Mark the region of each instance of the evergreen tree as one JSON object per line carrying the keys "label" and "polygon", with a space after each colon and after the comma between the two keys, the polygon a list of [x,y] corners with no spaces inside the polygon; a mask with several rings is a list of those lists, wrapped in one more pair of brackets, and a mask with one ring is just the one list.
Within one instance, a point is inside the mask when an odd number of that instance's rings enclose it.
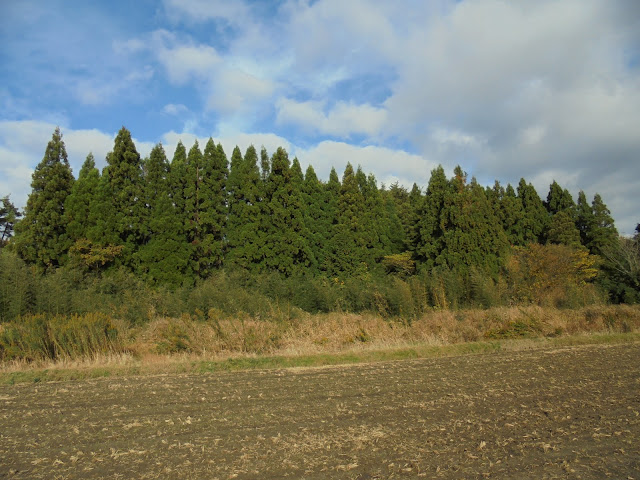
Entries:
{"label": "evergreen tree", "polygon": [[222,265],[224,253],[224,238],[227,212],[226,193],[226,182],[228,174],[228,161],[221,145],[216,146],[210,137],[203,153],[201,152],[197,140],[188,152],[186,168],[186,183],[184,191],[185,207],[185,229],[187,241],[193,246],[191,269],[202,278],[206,278],[214,268],[218,268]]}
{"label": "evergreen tree", "polygon": [[519,183],[517,191],[517,197],[521,200],[523,208],[523,217],[519,228],[522,234],[522,239],[524,244],[535,243],[545,243],[545,234],[549,220],[547,212],[542,201],[533,186],[522,178]]}
{"label": "evergreen tree", "polygon": [[297,157],[295,157],[292,163],[291,168],[291,176],[292,182],[300,188],[304,180],[304,178],[300,163]]}
{"label": "evergreen tree", "polygon": [[36,168],[32,176],[32,191],[29,196],[24,214],[24,218],[16,227],[16,234],[15,243],[18,254],[24,259],[41,267],[56,267],[64,263],[71,241],[66,232],[65,202],[72,189],[74,181],[60,129],[56,128],[53,134],[52,139],[48,144],[43,158]]}
{"label": "evergreen tree", "polygon": [[570,210],[565,209],[559,211],[554,214],[551,220],[547,236],[547,243],[558,244],[562,244],[570,246],[581,246],[580,233],[570,213]]}
{"label": "evergreen tree", "polygon": [[451,183],[450,193],[441,212],[441,225],[444,225],[443,239],[443,249],[435,260],[436,265],[443,265],[452,270],[467,274],[474,268],[497,277],[500,264],[508,246],[508,241],[500,223],[496,216],[483,188],[473,179],[468,186],[466,182],[466,174],[460,167],[456,167]]}
{"label": "evergreen tree", "polygon": [[271,170],[271,164],[266,148],[263,146],[261,149],[260,157],[261,159],[261,177],[262,181],[266,184]]}
{"label": "evergreen tree", "polygon": [[149,158],[144,160],[144,200],[147,210],[147,229],[145,241],[138,251],[138,271],[144,275],[151,283],[178,286],[191,278],[190,266],[189,261],[191,250],[182,235],[181,228],[177,228],[181,221],[173,201],[169,176],[170,168],[163,146],[159,144],[152,149]]}
{"label": "evergreen tree", "polygon": [[243,159],[239,147],[234,148],[231,158],[231,166],[227,186],[229,209],[227,236],[229,252],[228,257],[230,263],[255,272],[260,265],[263,242],[260,226],[261,218],[261,190],[262,182],[257,162],[257,153],[255,148],[252,144],[246,151]]}
{"label": "evergreen tree", "polygon": [[15,224],[22,215],[10,200],[8,195],[1,198],[0,213],[0,249],[4,247],[12,236],[14,231]]}
{"label": "evergreen tree", "polygon": [[602,255],[616,243],[618,238],[618,232],[614,225],[614,222],[609,210],[602,200],[601,196],[596,193],[592,202],[592,217],[586,233],[587,241],[587,247],[592,254],[598,255]]}
{"label": "evergreen tree", "polygon": [[299,185],[294,181],[287,153],[284,149],[278,148],[271,160],[271,171],[267,181],[265,199],[270,221],[268,225],[263,250],[264,265],[268,270],[277,271],[289,276],[300,272],[305,268],[309,267],[314,261],[304,233],[304,220],[302,214],[303,203]]}
{"label": "evergreen tree", "polygon": [[500,217],[504,231],[510,244],[516,246],[522,246],[526,245],[524,233],[524,212],[521,198],[517,196],[515,191],[512,186],[508,183],[500,203]]}
{"label": "evergreen tree", "polygon": [[441,165],[432,170],[426,193],[417,209],[417,221],[415,229],[415,242],[413,250],[415,259],[429,269],[435,266],[436,260],[444,248],[444,225],[441,221],[441,216],[446,203],[451,195],[450,186],[443,169]]}
{"label": "evergreen tree", "polygon": [[99,190],[94,206],[91,210],[91,222],[92,226],[89,232],[90,239],[95,244],[102,247],[113,246],[123,246],[119,262],[134,268],[135,254],[138,248],[143,242],[146,235],[146,206],[144,200],[144,188],[142,163],[129,131],[123,126],[115,138],[113,151],[107,154],[107,165],[103,170],[100,181]]}
{"label": "evergreen tree", "polygon": [[415,220],[407,189],[401,186],[397,182],[392,185],[388,191],[382,191],[389,222],[389,237],[392,253],[400,253],[408,249],[408,238],[412,229]]}
{"label": "evergreen tree", "polygon": [[201,214],[202,233],[201,254],[201,272],[209,272],[213,269],[222,267],[226,247],[226,228],[228,212],[228,206],[226,186],[229,173],[228,160],[221,143],[215,146],[211,137],[205,147],[203,158],[203,166]]}
{"label": "evergreen tree", "polygon": [[588,202],[585,193],[581,190],[578,196],[578,200],[576,208],[576,226],[579,231],[582,246],[588,246],[589,241],[588,234],[590,227],[594,223],[592,207]]}
{"label": "evergreen tree", "polygon": [[358,184],[358,180],[351,164],[349,162],[344,171],[337,208],[337,221],[328,254],[328,271],[330,275],[338,277],[348,277],[361,275],[369,271],[372,262],[367,250],[368,236],[362,223],[365,216],[365,200]]}
{"label": "evergreen tree", "polygon": [[554,180],[550,187],[545,206],[550,214],[552,216],[561,211],[567,211],[570,215],[573,215],[576,206],[570,193],[567,189],[564,189]]}
{"label": "evergreen tree", "polygon": [[65,217],[67,224],[67,233],[72,242],[88,238],[90,229],[93,225],[91,223],[91,208],[97,200],[100,182],[100,171],[96,168],[93,154],[89,153],[79,172],[78,179],[75,181],[70,194],[65,201]]}
{"label": "evergreen tree", "polygon": [[327,246],[330,238],[330,234],[332,226],[332,214],[330,208],[330,194],[318,179],[311,164],[307,169],[304,177],[304,181],[302,185],[302,191],[304,207],[304,219],[307,237],[307,242],[312,252],[315,261],[313,268],[314,274],[326,266]]}

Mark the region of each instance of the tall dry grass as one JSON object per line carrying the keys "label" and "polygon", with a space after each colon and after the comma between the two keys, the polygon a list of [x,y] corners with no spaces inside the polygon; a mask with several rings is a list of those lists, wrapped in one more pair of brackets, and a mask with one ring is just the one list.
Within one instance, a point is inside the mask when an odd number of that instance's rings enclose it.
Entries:
{"label": "tall dry grass", "polygon": [[96,362],[128,364],[134,361],[163,363],[175,358],[193,357],[215,359],[247,355],[303,355],[408,346],[419,344],[441,345],[484,340],[548,337],[603,332],[628,332],[640,330],[640,306],[594,306],[571,310],[537,306],[515,307],[498,307],[487,309],[430,311],[411,323],[386,319],[374,314],[331,313],[311,315],[305,314],[293,319],[278,321],[266,321],[245,316],[225,317],[214,311],[207,319],[186,315],[177,318],[157,317],[142,326],[126,327],[124,323],[114,323],[103,315],[72,316],[67,319],[57,316],[52,318],[32,317],[21,323],[0,325],[0,354],[3,370],[18,363],[79,365],[83,361],[95,366]]}
{"label": "tall dry grass", "polygon": [[640,306],[595,306],[572,310],[566,310],[538,306],[516,307],[498,307],[485,310],[433,311],[410,323],[385,319],[373,314],[332,313],[301,316],[295,320],[278,322],[257,320],[249,317],[227,318],[196,322],[186,315],[180,318],[157,318],[141,329],[136,336],[136,341],[128,347],[139,355],[152,354],[190,353],[201,355],[240,354],[307,354],[344,351],[349,349],[378,348],[422,343],[447,344],[492,339],[547,337],[611,331],[628,332],[640,329]]}

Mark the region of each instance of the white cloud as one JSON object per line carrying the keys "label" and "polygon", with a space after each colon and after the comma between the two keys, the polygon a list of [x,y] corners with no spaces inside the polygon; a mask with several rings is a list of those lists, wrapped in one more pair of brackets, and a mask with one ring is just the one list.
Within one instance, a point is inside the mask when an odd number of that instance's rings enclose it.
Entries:
{"label": "white cloud", "polygon": [[185,105],[181,104],[174,104],[170,103],[170,104],[165,105],[162,110],[162,111],[168,115],[179,115],[188,111],[188,109]]}
{"label": "white cloud", "polygon": [[342,142],[330,141],[325,141],[307,149],[297,148],[294,153],[304,166],[311,164],[320,178],[328,179],[330,170],[334,166],[341,179],[346,163],[351,163],[354,168],[361,166],[366,173],[373,173],[379,183],[391,184],[396,181],[410,189],[414,181],[421,187],[426,186],[432,170],[437,164],[418,155],[411,154],[401,150],[395,150],[383,147],[371,146],[361,147]]}
{"label": "white cloud", "polygon": [[205,22],[211,20],[223,20],[230,24],[234,25],[241,24],[250,14],[250,8],[243,0],[235,0],[231,1],[225,0],[164,0],[164,6],[170,16],[176,16],[197,23]]}
{"label": "white cloud", "polygon": [[281,124],[292,124],[300,127],[304,130],[326,134],[343,138],[347,138],[353,134],[365,134],[369,136],[379,135],[386,123],[387,113],[385,109],[365,104],[361,105],[339,101],[325,114],[325,102],[310,101],[300,102],[285,98],[280,98],[276,104],[277,114],[277,122]]}
{"label": "white cloud", "polygon": [[184,85],[191,81],[210,78],[222,61],[215,48],[210,45],[185,43],[177,39],[175,35],[165,30],[159,30],[152,34],[151,47],[157,59],[164,67],[171,82],[177,85]]}
{"label": "white cloud", "polygon": [[274,85],[271,81],[262,79],[243,71],[235,69],[221,69],[218,73],[212,80],[213,90],[207,101],[207,108],[221,112],[227,115],[236,114],[246,109],[254,107],[253,102],[269,97],[274,90]]}

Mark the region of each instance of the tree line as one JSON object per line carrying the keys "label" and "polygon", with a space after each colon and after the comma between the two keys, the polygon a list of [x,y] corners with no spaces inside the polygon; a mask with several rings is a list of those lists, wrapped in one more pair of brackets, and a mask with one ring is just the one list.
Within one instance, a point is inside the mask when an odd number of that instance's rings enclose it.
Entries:
{"label": "tree line", "polygon": [[[277,273],[287,277],[322,277],[336,281],[369,276],[430,274],[449,272],[460,277],[478,274],[497,282],[514,253],[535,245],[559,245],[594,257],[587,264],[600,269],[600,282],[614,301],[637,301],[639,272],[629,263],[637,260],[637,239],[620,239],[609,210],[598,193],[590,203],[582,190],[576,200],[554,180],[544,201],[531,184],[521,179],[517,186],[496,184],[484,188],[457,166],[449,179],[441,165],[433,170],[425,191],[415,184],[411,191],[398,184],[379,187],[375,177],[348,163],[340,179],[334,168],[326,182],[319,179],[311,165],[303,172],[298,158],[291,159],[282,147],[271,155],[250,145],[243,154],[237,146],[228,158],[221,145],[210,138],[203,149],[197,141],[188,149],[179,141],[171,161],[159,143],[142,159],[127,129],[121,128],[101,173],[96,167],[93,155],[89,153],[76,179],[72,174],[61,132],[56,129],[32,178],[32,190],[22,216],[5,196],[2,211],[2,239],[20,258],[44,272],[67,267],[98,275],[118,268],[132,272],[152,285],[178,287],[197,283],[222,270],[240,270],[253,274]],[[621,260],[625,249],[631,252],[631,260]]]}

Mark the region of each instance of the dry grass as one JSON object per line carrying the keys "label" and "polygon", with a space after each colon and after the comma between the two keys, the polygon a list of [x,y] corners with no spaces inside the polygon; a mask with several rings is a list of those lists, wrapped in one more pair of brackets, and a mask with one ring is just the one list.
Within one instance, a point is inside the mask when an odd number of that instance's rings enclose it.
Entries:
{"label": "dry grass", "polygon": [[304,316],[288,322],[272,322],[248,318],[222,318],[205,321],[196,321],[187,316],[179,318],[157,318],[145,325],[127,332],[129,340],[123,353],[94,354],[91,358],[70,358],[29,362],[16,360],[0,364],[0,372],[9,373],[30,369],[75,370],[107,369],[134,372],[138,369],[150,372],[167,370],[178,371],[187,364],[204,360],[213,361],[271,356],[297,357],[319,355],[339,355],[407,348],[438,346],[482,341],[534,339],[595,333],[620,333],[640,331],[640,306],[595,306],[572,310],[562,310],[538,306],[493,308],[488,310],[434,311],[411,323],[384,319],[373,314],[334,313]]}

